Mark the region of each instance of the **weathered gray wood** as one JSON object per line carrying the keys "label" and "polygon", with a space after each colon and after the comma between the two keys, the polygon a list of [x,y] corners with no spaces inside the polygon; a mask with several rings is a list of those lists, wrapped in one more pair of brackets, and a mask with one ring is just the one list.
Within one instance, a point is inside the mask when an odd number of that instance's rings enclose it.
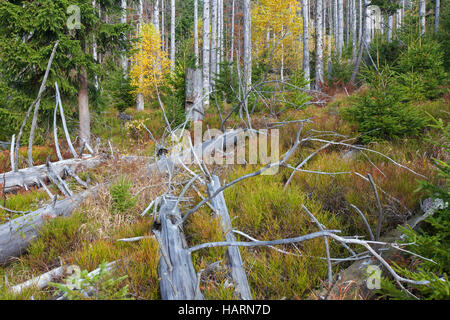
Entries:
{"label": "weathered gray wood", "polygon": [[[5,173],[5,184],[4,189],[5,193],[13,192],[25,187],[29,187],[36,184],[36,181],[45,181],[48,176],[46,165],[41,165],[31,168],[22,169],[17,172],[12,171]],[[52,167],[55,173],[60,176],[64,176],[64,169],[66,166],[70,168],[75,172],[82,170],[91,169],[101,164],[104,160],[100,157],[91,157],[83,159],[70,159],[52,163]]]}
{"label": "weathered gray wood", "polygon": [[202,69],[194,69],[188,68],[186,72],[186,99],[185,104],[186,116],[187,120],[195,121],[199,121],[203,120],[204,116],[204,112],[202,102],[202,93],[203,89],[202,84],[203,79],[202,76]]}
{"label": "weathered gray wood", "polygon": [[[232,278],[235,284],[236,291],[242,300],[252,300],[251,292],[246,275],[239,249],[239,247],[232,246],[227,249],[228,261],[230,266]],[[220,216],[222,228],[227,242],[236,242],[236,239],[232,231],[232,225],[224,197],[223,192],[211,199],[211,204],[215,209],[217,214]],[[208,190],[210,194],[214,194],[221,186],[219,178],[213,174],[212,180],[208,185]]]}
{"label": "weathered gray wood", "polygon": [[52,183],[56,185],[61,192],[67,197],[71,197],[73,194],[67,184],[63,181],[61,177],[54,172],[50,161],[47,160],[46,166],[48,175],[48,177]]}
{"label": "weathered gray wood", "polygon": [[81,205],[83,201],[96,192],[98,188],[93,188],[70,198],[58,201],[45,207],[20,217],[0,226],[0,264],[4,264],[8,262],[13,258],[18,256],[24,252],[26,248],[32,240],[38,237],[40,228],[44,225],[45,221],[54,218],[64,216],[68,216]]}
{"label": "weathered gray wood", "polygon": [[203,159],[203,155],[208,156],[216,152],[230,152],[234,150],[235,145],[239,142],[245,142],[245,140],[239,139],[239,135],[245,133],[245,131],[241,129],[236,130],[231,130],[225,133],[223,136],[214,138],[205,142],[198,146],[194,146],[193,149],[179,152],[175,152],[169,156],[162,156],[154,163],[149,164],[148,168],[151,174],[156,171],[163,173],[172,173],[175,166],[179,166],[181,161],[185,164],[190,164],[194,163],[194,151],[199,159]]}
{"label": "weathered gray wood", "polygon": [[194,269],[190,253],[186,249],[186,243],[183,232],[177,225],[181,219],[181,215],[179,210],[176,206],[176,200],[162,199],[160,211],[159,212],[160,226],[159,230],[154,229],[153,231],[160,245],[160,251],[162,256],[159,265],[159,271],[161,279],[160,286],[162,299],[167,300],[188,300],[203,299],[201,292],[196,295],[197,275]]}

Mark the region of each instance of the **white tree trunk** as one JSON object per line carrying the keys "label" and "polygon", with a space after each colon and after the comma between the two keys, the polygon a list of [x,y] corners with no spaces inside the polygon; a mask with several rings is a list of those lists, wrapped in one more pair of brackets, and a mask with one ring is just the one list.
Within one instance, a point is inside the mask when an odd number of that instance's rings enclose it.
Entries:
{"label": "white tree trunk", "polygon": [[[93,40],[92,49],[93,59],[96,64],[98,62],[97,45],[96,38],[94,34],[93,36]],[[94,78],[95,82],[95,87],[97,91],[99,87],[98,81],[98,77],[96,74]],[[97,11],[96,6],[96,0],[92,0],[92,5],[94,9],[95,13]]]}
{"label": "white tree trunk", "polygon": [[[138,27],[138,33],[140,32],[143,21],[143,0],[139,0],[138,9],[139,22]],[[138,93],[136,99],[136,107],[137,111],[143,111],[144,109],[144,98],[142,93]]]}
{"label": "white tree trunk", "polygon": [[338,10],[339,6],[338,5],[338,0],[333,0],[333,4],[334,28],[334,32],[335,48],[335,52],[338,53],[339,51],[339,27]]}
{"label": "white tree trunk", "polygon": [[391,14],[388,18],[388,42],[391,42],[392,41],[393,27],[393,17]]}
{"label": "white tree trunk", "polygon": [[176,42],[175,29],[176,9],[175,4],[175,0],[171,0],[171,38],[170,51],[171,67],[171,71],[173,72],[175,68],[176,52]]}
{"label": "white tree trunk", "polygon": [[167,48],[166,41],[167,43],[166,37],[166,33],[165,28],[166,24],[165,19],[165,0],[161,0],[161,34],[162,50],[166,52]]}
{"label": "white tree trunk", "polygon": [[426,10],[426,4],[425,0],[419,0],[419,12],[421,31],[421,35],[424,35],[426,31],[426,16],[425,18]]}
{"label": "white tree trunk", "polygon": [[210,0],[211,6],[211,55],[210,59],[211,63],[210,74],[211,82],[212,86],[214,86],[214,82],[215,74],[217,70],[217,36],[218,8],[218,0]]}
{"label": "white tree trunk", "polygon": [[356,4],[356,0],[352,0],[352,51],[353,61],[355,61],[357,53],[357,15]]}
{"label": "white tree trunk", "polygon": [[[121,23],[123,24],[127,23],[127,2],[126,0],[122,0],[121,3],[121,10],[122,8],[121,17]],[[128,73],[128,59],[125,53],[122,53],[121,57],[121,61],[122,69],[124,73],[125,78],[127,77]]]}
{"label": "white tree trunk", "polygon": [[224,5],[223,1],[225,0],[218,0],[218,35],[217,56],[217,68],[216,73],[219,74],[220,72],[220,63],[222,63],[223,43],[223,21],[224,23],[223,16]]}
{"label": "white tree trunk", "polygon": [[315,77],[316,89],[319,89],[324,82],[323,77],[323,0],[317,0],[316,3],[316,66],[316,73]]}
{"label": "white tree trunk", "polygon": [[309,23],[309,18],[308,7],[309,5],[308,0],[302,0],[302,6],[303,28],[303,68],[305,79],[308,83],[306,87],[309,91],[310,87],[310,83],[309,85],[310,77],[310,70],[309,47],[309,27],[308,29]]}
{"label": "white tree trunk", "polygon": [[198,0],[194,0],[194,45],[195,65],[197,69],[199,66],[199,46],[198,27]]}
{"label": "white tree trunk", "polygon": [[79,120],[79,124],[80,132],[79,134],[80,138],[90,144],[90,117],[88,97],[88,86],[87,73],[85,68],[81,66],[81,70],[79,75],[79,79],[80,87],[78,93]]}
{"label": "white tree trunk", "polygon": [[251,35],[251,0],[243,0],[243,16],[244,24],[243,28],[244,36],[244,41],[243,45],[244,55],[243,60],[244,58],[244,80],[245,90],[244,94],[246,103],[244,104],[247,105],[248,97],[248,93],[250,89],[252,81],[252,58]]}
{"label": "white tree trunk", "polygon": [[209,107],[210,87],[210,0],[204,0],[203,9],[203,96],[204,94],[203,103],[203,110],[206,112]]}
{"label": "white tree trunk", "polygon": [[338,33],[338,43],[339,43],[338,47],[339,53],[339,58],[340,56],[341,58],[344,45],[344,13],[343,0],[338,0],[338,24],[339,28]]}
{"label": "white tree trunk", "polygon": [[231,23],[231,39],[230,54],[230,58],[229,62],[232,63],[233,63],[234,59],[234,46],[235,38],[234,34],[235,32],[235,0],[232,0],[232,4]]}
{"label": "white tree trunk", "polygon": [[152,21],[157,31],[160,32],[159,17],[159,0],[154,0],[153,7],[153,21]]}
{"label": "white tree trunk", "polygon": [[439,31],[440,13],[440,0],[436,0],[435,9],[435,33],[438,33]]}

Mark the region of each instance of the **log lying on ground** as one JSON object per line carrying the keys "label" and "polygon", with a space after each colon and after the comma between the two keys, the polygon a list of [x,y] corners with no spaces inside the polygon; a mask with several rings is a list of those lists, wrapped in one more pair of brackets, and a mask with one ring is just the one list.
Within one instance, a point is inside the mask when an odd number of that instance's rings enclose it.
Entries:
{"label": "log lying on ground", "polygon": [[[230,246],[227,250],[228,260],[231,270],[231,275],[235,285],[236,291],[242,300],[252,300],[251,292],[243,265],[243,263],[238,246]],[[222,228],[227,242],[236,242],[236,239],[232,231],[232,225],[224,197],[223,191],[211,200],[211,204],[215,209],[217,214],[220,216]],[[213,174],[212,180],[208,185],[209,194],[214,194],[221,186],[219,178]]]}
{"label": "log lying on ground", "polygon": [[24,290],[29,288],[36,287],[40,290],[44,289],[48,286],[49,282],[53,282],[55,279],[60,278],[64,276],[66,272],[66,268],[63,266],[61,266],[41,275],[35,277],[25,282],[12,287],[11,291],[16,294],[20,294]]}
{"label": "log lying on ground", "polygon": [[0,226],[0,264],[4,264],[12,260],[12,258],[20,256],[25,250],[29,243],[39,235],[39,231],[45,222],[47,220],[62,216],[68,216],[74,211],[90,196],[95,194],[99,187],[95,187],[76,195],[71,198],[66,199],[55,202],[35,211],[20,217]]}
{"label": "log lying on ground", "polygon": [[[23,188],[27,189],[31,186],[36,185],[39,180],[45,181],[48,176],[47,168],[46,165],[40,165],[30,168],[22,169],[17,172],[11,171],[4,174],[5,181],[4,192],[9,193]],[[52,168],[55,173],[60,176],[64,176],[65,167],[67,166],[75,172],[94,168],[103,162],[104,158],[98,157],[89,157],[82,159],[70,159],[52,163]],[[3,173],[2,175],[2,181],[3,179]]]}
{"label": "log lying on ground", "polygon": [[192,262],[191,255],[186,249],[187,245],[182,231],[177,225],[181,220],[181,215],[179,210],[176,206],[177,200],[162,199],[161,207],[159,211],[160,226],[160,230],[153,229],[153,231],[159,243],[160,247],[161,257],[159,265],[159,271],[161,279],[160,286],[162,299],[167,300],[190,300],[203,299],[202,295],[197,288],[197,277]]}
{"label": "log lying on ground", "polygon": [[150,174],[157,170],[162,173],[172,173],[175,166],[179,166],[181,162],[185,164],[195,163],[194,151],[198,158],[199,159],[204,159],[203,155],[208,156],[215,153],[233,152],[235,146],[239,143],[245,143],[245,140],[238,137],[246,131],[242,129],[238,129],[236,130],[231,130],[218,137],[213,138],[199,145],[194,145],[192,149],[182,150],[178,150],[174,152],[169,156],[162,155],[156,162],[149,165],[148,167]]}

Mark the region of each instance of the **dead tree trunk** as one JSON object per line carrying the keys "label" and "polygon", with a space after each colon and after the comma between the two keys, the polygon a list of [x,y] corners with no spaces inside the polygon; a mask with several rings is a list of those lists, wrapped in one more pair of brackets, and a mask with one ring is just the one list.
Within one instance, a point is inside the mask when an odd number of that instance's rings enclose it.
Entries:
{"label": "dead tree trunk", "polygon": [[39,236],[39,231],[46,221],[47,220],[63,216],[68,216],[81,205],[81,203],[97,190],[95,187],[94,189],[88,190],[71,198],[58,201],[45,207],[20,217],[0,226],[0,265],[9,262],[12,258],[17,257],[23,253],[31,241]]}
{"label": "dead tree trunk", "polygon": [[202,89],[203,91],[202,82],[203,81],[202,74],[202,69],[192,69],[188,68],[186,74],[186,100],[185,104],[186,116],[187,120],[196,121],[202,121],[204,117],[204,113],[202,101]]}
{"label": "dead tree trunk", "polygon": [[181,215],[179,210],[176,206],[176,200],[171,200],[163,199],[161,207],[159,211],[160,229],[153,231],[159,243],[160,247],[161,257],[159,267],[159,271],[161,279],[160,284],[161,295],[163,300],[192,300],[203,299],[202,295],[197,288],[197,276],[192,263],[191,255],[188,251],[183,232],[177,225],[181,220]]}
{"label": "dead tree trunk", "polygon": [[[231,275],[236,287],[236,291],[242,300],[252,300],[251,292],[246,275],[243,265],[243,263],[238,246],[232,246],[227,249],[228,260],[231,270]],[[221,219],[222,228],[227,242],[236,242],[236,239],[232,231],[232,226],[230,217],[228,212],[223,193],[222,192],[211,200],[212,205]],[[215,193],[221,186],[219,178],[214,175],[212,181],[208,185],[208,190],[211,195]]]}
{"label": "dead tree trunk", "polygon": [[[6,194],[23,188],[27,189],[31,186],[38,184],[39,180],[43,181],[47,180],[48,176],[46,165],[41,165],[30,168],[22,169],[17,172],[11,171],[4,174],[5,183],[3,187]],[[93,158],[81,159],[70,159],[52,163],[52,167],[55,173],[60,176],[64,176],[64,168],[67,166],[75,172],[79,171],[82,169],[90,169],[99,165],[103,160],[99,157],[91,157]]]}

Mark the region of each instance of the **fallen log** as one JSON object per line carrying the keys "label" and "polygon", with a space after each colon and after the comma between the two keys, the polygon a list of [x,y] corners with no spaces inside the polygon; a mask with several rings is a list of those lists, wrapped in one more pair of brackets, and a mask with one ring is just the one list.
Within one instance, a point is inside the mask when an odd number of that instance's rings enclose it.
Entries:
{"label": "fallen log", "polygon": [[[231,271],[231,276],[235,285],[236,291],[242,300],[251,300],[252,298],[251,293],[240,252],[238,246],[231,246],[227,248],[228,261]],[[221,192],[215,197],[211,199],[211,203],[220,218],[223,231],[227,242],[236,242],[236,239],[232,231],[233,230],[230,217],[228,211],[224,197],[223,192]],[[221,186],[219,178],[213,174],[212,180],[208,185],[208,190],[211,195],[215,193]]]}
{"label": "fallen log", "polygon": [[12,258],[20,256],[25,250],[29,243],[39,235],[39,231],[44,224],[46,220],[64,216],[68,216],[74,212],[88,197],[96,193],[98,187],[93,188],[73,196],[72,198],[61,200],[48,205],[45,207],[20,217],[0,226],[0,265],[10,262]]}
{"label": "fallen log", "polygon": [[162,199],[161,207],[159,211],[160,229],[154,229],[153,232],[159,243],[160,247],[161,257],[159,265],[159,271],[161,279],[160,284],[161,295],[163,300],[199,300],[204,298],[200,292],[196,292],[197,284],[197,276],[192,263],[191,255],[188,251],[183,232],[177,225],[181,220],[181,215],[175,200]]}
{"label": "fallen log", "polygon": [[205,155],[208,158],[211,154],[220,152],[224,153],[233,151],[235,146],[240,142],[245,144],[245,140],[239,139],[239,135],[243,134],[245,131],[241,129],[236,130],[231,130],[218,137],[209,140],[199,145],[195,145],[191,149],[187,148],[183,150],[174,150],[169,156],[161,155],[157,161],[149,165],[148,168],[150,174],[156,171],[163,173],[168,173],[172,174],[174,167],[182,165],[180,164],[190,164],[194,163],[194,152],[198,159],[203,159]]}
{"label": "fallen log", "polygon": [[[36,185],[36,181],[44,181],[48,179],[48,174],[46,165],[40,165],[30,168],[22,169],[16,172],[12,171],[4,173],[5,184],[3,187],[4,192],[7,193],[13,192],[23,188],[28,188],[31,186]],[[89,157],[82,159],[70,159],[52,163],[52,168],[56,175],[60,176],[64,176],[66,166],[70,168],[75,172],[82,170],[90,169],[94,168],[103,162],[102,157]]]}

